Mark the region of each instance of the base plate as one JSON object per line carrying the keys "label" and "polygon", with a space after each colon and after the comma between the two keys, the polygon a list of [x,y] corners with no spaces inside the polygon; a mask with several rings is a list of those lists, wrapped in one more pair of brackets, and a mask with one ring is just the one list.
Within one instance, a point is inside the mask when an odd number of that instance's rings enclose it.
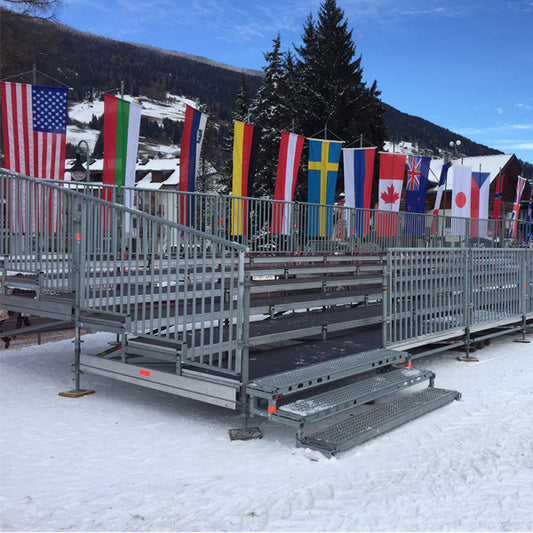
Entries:
{"label": "base plate", "polygon": [[231,440],[241,440],[262,439],[262,433],[259,427],[248,427],[250,428],[229,429],[229,435]]}

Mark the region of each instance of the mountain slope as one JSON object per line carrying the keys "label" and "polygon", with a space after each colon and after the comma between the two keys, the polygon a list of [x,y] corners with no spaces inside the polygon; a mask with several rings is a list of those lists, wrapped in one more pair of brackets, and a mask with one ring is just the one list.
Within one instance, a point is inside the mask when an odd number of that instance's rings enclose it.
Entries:
{"label": "mountain slope", "polygon": [[[232,117],[236,97],[244,77],[249,97],[254,96],[261,82],[263,72],[251,70],[244,71],[208,59],[176,52],[104,38],[52,22],[16,14],[0,7],[0,44],[2,51],[0,58],[0,79],[32,83],[31,69],[36,65],[37,70],[51,76],[56,82],[71,86],[69,97],[71,102],[89,101],[100,98],[102,93],[112,91],[124,84],[125,91],[132,96],[143,96],[162,102],[166,101],[169,94],[186,98],[206,106],[217,124],[217,144],[221,152],[225,134],[231,129]],[[472,141],[419,117],[411,116],[385,104],[385,118],[390,141],[411,141],[421,148],[436,152],[440,149],[447,149],[451,140],[462,140],[461,152],[468,156],[488,155],[500,152]],[[181,134],[179,127],[174,123],[166,126],[171,130],[166,136],[169,143],[176,144]],[[524,164],[525,175],[533,176],[533,166]],[[39,74],[37,83],[54,83]],[[156,142],[165,144],[163,134]]]}

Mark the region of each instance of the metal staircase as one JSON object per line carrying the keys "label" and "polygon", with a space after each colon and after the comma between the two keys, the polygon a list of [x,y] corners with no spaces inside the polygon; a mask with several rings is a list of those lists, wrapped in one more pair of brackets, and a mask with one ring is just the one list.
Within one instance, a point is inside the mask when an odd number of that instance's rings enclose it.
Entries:
{"label": "metal staircase", "polygon": [[[267,417],[271,420],[292,426],[297,428],[296,440],[298,446],[318,450],[328,456],[341,452],[460,398],[460,392],[434,388],[435,373],[429,371],[410,368],[409,354],[385,349],[377,349],[265,377],[248,384],[247,391],[250,398],[250,411],[254,414]],[[428,387],[408,395],[398,392],[428,382]]]}

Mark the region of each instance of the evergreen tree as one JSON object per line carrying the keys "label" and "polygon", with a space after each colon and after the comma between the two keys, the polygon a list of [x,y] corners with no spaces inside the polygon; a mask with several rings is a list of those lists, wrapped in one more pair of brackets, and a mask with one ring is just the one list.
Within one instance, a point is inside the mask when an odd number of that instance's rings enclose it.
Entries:
{"label": "evergreen tree", "polygon": [[236,99],[235,108],[233,115],[233,120],[245,121],[247,120],[250,106],[247,87],[246,79],[243,72],[241,75],[241,80],[240,89]]}
{"label": "evergreen tree", "polygon": [[292,130],[294,111],[290,97],[291,91],[289,85],[288,73],[285,58],[281,50],[281,41],[279,34],[273,41],[273,51],[263,54],[267,63],[263,69],[265,74],[256,97],[250,107],[250,122],[262,128],[261,142],[259,147],[258,160],[252,196],[256,197],[267,196],[273,196],[275,183],[280,138],[282,130]]}
{"label": "evergreen tree", "polygon": [[[325,0],[320,8],[316,23],[311,14],[306,21],[302,38],[303,45],[297,48],[296,74],[298,79],[297,108],[301,129],[307,136],[326,134],[327,138],[340,140],[351,143],[363,135],[366,142],[382,147],[386,134],[383,112],[376,81],[370,90],[362,80],[361,56],[355,57],[356,48],[342,10],[338,7],[335,0]],[[306,199],[306,183],[297,188],[299,199]],[[340,175],[336,185],[339,193],[343,188],[343,181]]]}

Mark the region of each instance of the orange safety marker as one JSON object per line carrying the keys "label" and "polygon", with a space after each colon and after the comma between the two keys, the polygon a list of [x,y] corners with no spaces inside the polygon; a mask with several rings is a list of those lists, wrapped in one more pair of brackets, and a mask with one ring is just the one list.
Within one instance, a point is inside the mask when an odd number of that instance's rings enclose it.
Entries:
{"label": "orange safety marker", "polygon": [[139,371],[139,375],[149,377],[151,376],[151,372],[147,370],[140,369]]}

